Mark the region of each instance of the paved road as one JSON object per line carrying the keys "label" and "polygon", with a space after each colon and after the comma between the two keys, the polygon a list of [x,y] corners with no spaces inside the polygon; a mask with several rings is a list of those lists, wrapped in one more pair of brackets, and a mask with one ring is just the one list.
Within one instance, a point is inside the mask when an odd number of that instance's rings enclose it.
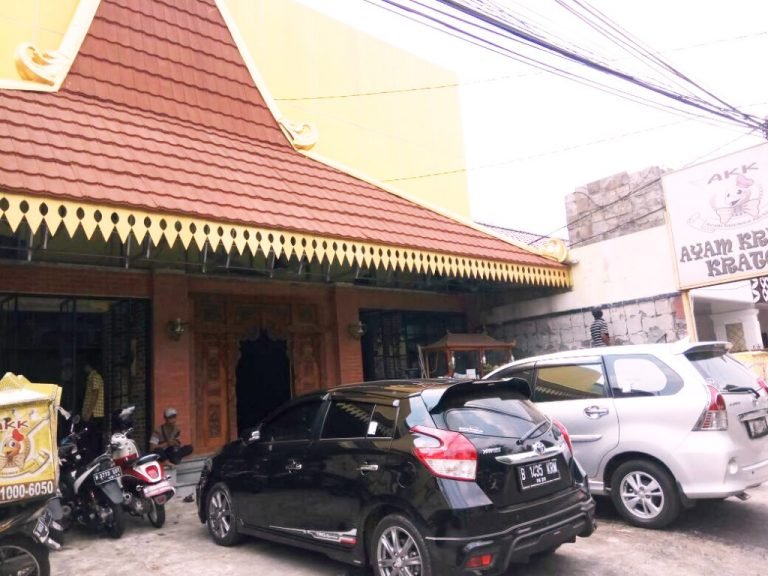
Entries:
{"label": "paved road", "polygon": [[[743,576],[762,576],[768,569],[768,486],[752,491],[752,498],[746,502],[730,499],[723,502],[703,504],[685,514],[672,528],[664,531],[649,531],[630,527],[621,521],[606,502],[600,502],[598,508],[599,528],[593,536],[562,547],[553,557],[525,565],[516,566],[508,572],[517,576],[550,576],[554,574],[573,576],[622,576],[631,572],[634,576],[721,576],[732,574]],[[132,518],[122,539],[115,541],[76,531],[68,534],[65,548],[50,555],[54,576],[70,576],[78,574],[108,574],[112,576],[134,576],[138,571],[155,576],[177,576],[185,574],[204,574],[208,576],[257,575],[264,576],[351,576],[355,574],[345,566],[319,555],[257,540],[249,540],[235,548],[222,548],[212,543],[204,526],[197,521],[195,505],[177,498],[169,503],[166,526],[159,530]]]}

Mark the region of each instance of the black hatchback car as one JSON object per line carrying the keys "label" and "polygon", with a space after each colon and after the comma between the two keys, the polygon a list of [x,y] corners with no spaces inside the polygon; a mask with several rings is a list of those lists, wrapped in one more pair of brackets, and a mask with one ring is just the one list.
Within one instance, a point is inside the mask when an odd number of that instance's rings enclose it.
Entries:
{"label": "black hatchback car", "polygon": [[529,401],[530,389],[526,381],[516,378],[496,381],[415,380],[375,382],[344,386],[299,397],[275,412],[247,436],[228,445],[205,464],[197,489],[198,514],[217,544],[228,546],[246,534],[322,552],[333,558],[359,566],[371,566],[376,576],[503,573],[511,561],[523,561],[535,554],[546,554],[578,536],[588,536],[595,530],[594,505],[584,474],[574,459],[566,429],[548,419]]}

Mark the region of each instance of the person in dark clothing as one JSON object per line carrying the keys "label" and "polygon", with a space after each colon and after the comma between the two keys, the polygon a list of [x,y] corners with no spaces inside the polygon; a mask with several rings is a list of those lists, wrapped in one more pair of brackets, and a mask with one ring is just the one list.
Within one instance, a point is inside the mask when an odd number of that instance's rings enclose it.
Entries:
{"label": "person in dark clothing", "polygon": [[176,409],[172,407],[168,407],[164,412],[164,416],[165,422],[153,432],[150,438],[150,451],[160,455],[160,461],[168,461],[175,465],[179,463],[181,459],[187,456],[193,452],[193,447],[190,445],[182,445],[180,439],[181,431],[176,423],[177,413]]}

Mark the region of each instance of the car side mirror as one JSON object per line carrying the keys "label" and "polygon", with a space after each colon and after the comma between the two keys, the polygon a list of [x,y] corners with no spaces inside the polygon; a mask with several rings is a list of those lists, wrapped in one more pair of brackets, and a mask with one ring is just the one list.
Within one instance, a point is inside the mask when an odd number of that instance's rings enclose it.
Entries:
{"label": "car side mirror", "polygon": [[260,430],[261,428],[258,427],[254,428],[246,429],[243,435],[243,440],[246,444],[250,444],[259,441],[261,437]]}

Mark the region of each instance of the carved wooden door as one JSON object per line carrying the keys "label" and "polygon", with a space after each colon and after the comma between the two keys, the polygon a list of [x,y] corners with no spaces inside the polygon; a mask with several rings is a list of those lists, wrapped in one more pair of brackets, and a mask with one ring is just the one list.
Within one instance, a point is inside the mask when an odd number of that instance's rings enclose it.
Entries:
{"label": "carved wooden door", "polygon": [[229,386],[226,337],[220,334],[198,334],[196,338],[196,397],[198,410],[197,419],[197,427],[196,452],[210,452],[218,449],[229,440],[229,413],[228,408]]}

